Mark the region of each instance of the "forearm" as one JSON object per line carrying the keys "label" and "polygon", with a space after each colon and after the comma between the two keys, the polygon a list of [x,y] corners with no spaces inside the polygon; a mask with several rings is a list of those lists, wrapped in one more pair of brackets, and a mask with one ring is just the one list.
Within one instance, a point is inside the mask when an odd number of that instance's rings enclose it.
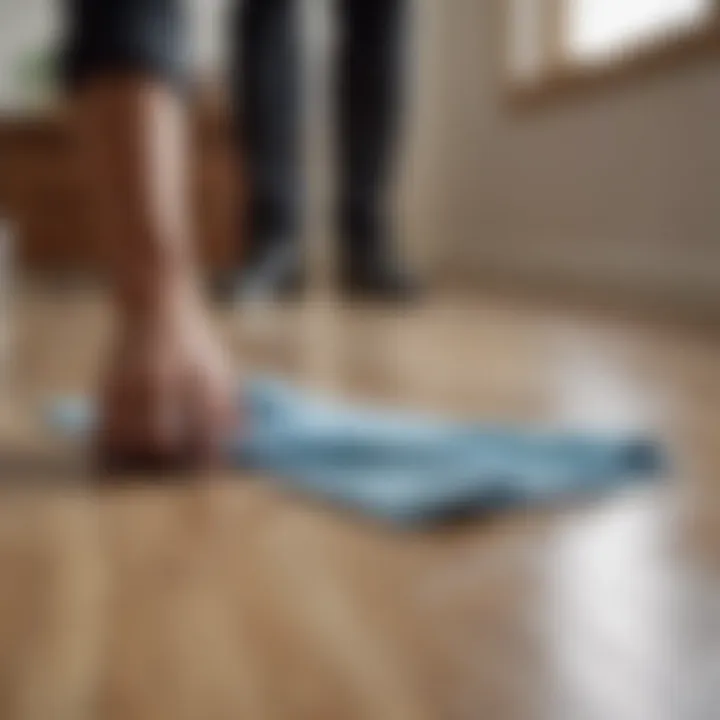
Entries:
{"label": "forearm", "polygon": [[87,185],[86,196],[97,219],[97,241],[102,249],[118,319],[101,385],[100,418],[96,440],[99,458],[109,468],[171,468],[206,464],[218,458],[232,421],[232,382],[226,358],[202,310],[196,276],[188,185],[188,143],[185,107],[173,79],[180,70],[181,45],[180,0],[71,0],[72,16],[67,68],[69,82],[76,92],[77,127]]}
{"label": "forearm", "polygon": [[154,81],[127,77],[123,78],[105,78],[84,88],[78,104],[79,121],[93,201],[101,230],[101,241],[108,274],[120,314],[134,315],[152,312],[168,303],[175,303],[196,291],[195,262],[191,234],[192,219],[189,209],[186,115],[182,102],[174,93]]}
{"label": "forearm", "polygon": [[97,219],[97,236],[119,308],[126,312],[143,311],[192,282],[193,265],[186,183],[188,157],[182,91],[186,76],[185,57],[186,24],[181,0],[64,0],[68,24],[62,63],[66,81],[76,100],[80,143],[84,154],[85,176],[89,184],[86,194]]}

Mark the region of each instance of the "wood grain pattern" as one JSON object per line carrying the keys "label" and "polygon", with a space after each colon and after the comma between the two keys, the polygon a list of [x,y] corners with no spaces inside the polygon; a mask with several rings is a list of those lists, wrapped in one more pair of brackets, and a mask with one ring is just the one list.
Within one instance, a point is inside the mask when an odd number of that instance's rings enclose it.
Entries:
{"label": "wood grain pattern", "polygon": [[650,427],[670,440],[677,465],[665,483],[582,505],[508,515],[430,532],[395,531],[279,492],[266,484],[228,473],[192,482],[104,488],[64,464],[60,448],[51,467],[52,448],[32,417],[50,392],[89,390],[105,332],[106,308],[97,301],[39,295],[22,298],[15,396],[1,404],[3,444],[28,458],[25,469],[4,473],[0,500],[0,718],[11,720],[187,718],[445,720],[712,720],[720,705],[720,339],[710,331],[571,310],[509,298],[441,299],[398,315],[377,308],[343,307],[321,299],[293,308],[218,315],[218,323],[243,365],[289,374],[305,384],[337,393],[452,414],[510,421],[536,420],[587,427]]}

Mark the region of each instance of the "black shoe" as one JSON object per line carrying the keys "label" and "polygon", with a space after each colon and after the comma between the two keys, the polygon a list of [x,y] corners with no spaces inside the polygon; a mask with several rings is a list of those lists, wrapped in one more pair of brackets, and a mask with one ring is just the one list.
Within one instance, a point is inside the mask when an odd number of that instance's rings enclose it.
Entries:
{"label": "black shoe", "polygon": [[416,279],[393,262],[387,261],[370,263],[362,259],[354,262],[341,265],[340,278],[340,287],[343,295],[349,299],[360,300],[370,300],[393,303],[408,303],[418,299],[422,291],[420,284]]}
{"label": "black shoe", "polygon": [[240,271],[233,271],[215,279],[211,289],[213,299],[223,304],[262,301],[294,299],[303,291],[305,283],[301,256],[293,243],[275,244],[248,261],[247,265]]}

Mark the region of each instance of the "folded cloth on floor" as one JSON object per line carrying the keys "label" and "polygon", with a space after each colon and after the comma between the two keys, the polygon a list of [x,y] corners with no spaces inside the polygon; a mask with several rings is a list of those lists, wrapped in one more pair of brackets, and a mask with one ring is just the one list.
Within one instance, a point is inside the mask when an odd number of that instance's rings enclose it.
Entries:
{"label": "folded cloth on floor", "polygon": [[[228,461],[235,468],[255,471],[287,487],[377,517],[397,522],[432,522],[515,507],[540,504],[613,489],[658,475],[663,466],[661,447],[650,439],[632,436],[589,434],[452,422],[395,411],[353,406],[312,395],[277,379],[256,378],[244,383],[238,402],[243,406],[243,424],[227,447]],[[84,437],[91,432],[95,417],[90,403],[79,398],[55,401],[48,416],[51,427],[68,436]]]}

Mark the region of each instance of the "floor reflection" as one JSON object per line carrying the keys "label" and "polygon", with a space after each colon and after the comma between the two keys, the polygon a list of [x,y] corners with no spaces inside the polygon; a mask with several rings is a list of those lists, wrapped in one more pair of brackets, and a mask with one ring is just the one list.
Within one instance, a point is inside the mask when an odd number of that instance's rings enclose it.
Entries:
{"label": "floor reflection", "polygon": [[553,688],[553,718],[612,718],[616,720],[658,720],[675,717],[668,693],[673,678],[672,665],[676,652],[677,627],[673,603],[673,575],[668,565],[666,547],[669,540],[669,524],[662,507],[661,490],[650,493],[630,495],[581,517],[568,520],[553,537],[549,556],[547,595],[543,611],[549,636],[547,644]]}

